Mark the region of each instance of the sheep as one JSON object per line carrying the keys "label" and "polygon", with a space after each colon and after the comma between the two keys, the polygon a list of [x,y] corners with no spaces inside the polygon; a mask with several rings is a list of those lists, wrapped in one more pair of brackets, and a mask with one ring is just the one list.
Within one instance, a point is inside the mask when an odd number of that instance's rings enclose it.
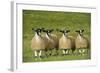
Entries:
{"label": "sheep", "polygon": [[51,32],[55,30],[52,29],[48,29],[49,33],[48,31],[49,35],[48,35],[54,42],[54,49],[52,49],[56,51],[56,53],[54,54],[55,56],[59,54],[58,53],[59,47],[58,49],[59,40],[56,34],[54,34]]}
{"label": "sheep", "polygon": [[41,29],[37,28],[38,29],[31,29],[36,32],[35,33],[35,34],[31,41],[31,48],[33,52],[34,50],[35,58],[39,58],[37,57],[41,58],[42,57],[42,53],[45,48],[45,43],[42,37],[41,36]]}
{"label": "sheep", "polygon": [[88,48],[89,44],[88,39],[85,37],[83,35],[84,30],[76,30],[76,31],[78,34],[75,40],[75,46],[77,50],[78,48],[78,53],[84,55],[84,53],[85,53],[87,49],[85,48]]}
{"label": "sheep", "polygon": [[61,49],[63,53],[63,55],[69,54],[70,51],[72,47],[71,43],[72,45],[71,39],[69,38],[67,33],[71,31],[69,30],[58,30],[64,34],[62,36],[59,40],[59,49]]}
{"label": "sheep", "polygon": [[72,36],[68,36],[69,39],[70,37],[71,43],[71,48],[73,54],[75,51],[75,38]]}
{"label": "sheep", "polygon": [[55,48],[58,48],[58,43],[59,41],[57,35],[50,33],[49,33],[51,38],[54,40],[55,44]]}
{"label": "sheep", "polygon": [[57,36],[58,35],[52,34],[50,33],[51,38],[53,39],[55,44],[54,48],[56,51],[56,52],[55,56],[59,54],[59,50],[58,46],[59,44],[59,40]]}
{"label": "sheep", "polygon": [[48,52],[49,50],[49,55],[52,55],[52,50],[55,48],[56,44],[55,42],[58,42],[53,39],[56,38],[55,36],[50,34],[53,30],[54,29],[45,29],[42,31],[46,33],[44,37],[45,42],[46,46],[45,51]]}

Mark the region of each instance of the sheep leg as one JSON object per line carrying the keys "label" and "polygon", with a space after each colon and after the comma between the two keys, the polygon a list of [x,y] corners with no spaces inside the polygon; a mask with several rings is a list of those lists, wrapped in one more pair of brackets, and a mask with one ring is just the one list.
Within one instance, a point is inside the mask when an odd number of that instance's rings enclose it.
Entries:
{"label": "sheep leg", "polygon": [[41,59],[42,55],[42,50],[40,50],[39,52],[39,56]]}
{"label": "sheep leg", "polygon": [[66,55],[69,55],[71,50],[69,49],[64,50],[66,51]]}
{"label": "sheep leg", "polygon": [[66,54],[66,50],[62,50],[64,56]]}
{"label": "sheep leg", "polygon": [[71,51],[72,54],[74,54],[76,49],[74,48],[72,48]]}
{"label": "sheep leg", "polygon": [[66,56],[69,52],[69,50],[67,48],[65,51]]}
{"label": "sheep leg", "polygon": [[86,49],[82,49],[83,54],[81,55],[85,55],[86,53]]}
{"label": "sheep leg", "polygon": [[82,54],[82,50],[80,48],[79,50],[79,54]]}
{"label": "sheep leg", "polygon": [[70,48],[69,50],[69,54],[72,54],[72,50]]}
{"label": "sheep leg", "polygon": [[75,55],[78,56],[80,54],[79,50],[81,49],[79,48],[78,47],[75,51]]}
{"label": "sheep leg", "polygon": [[36,59],[38,55],[38,54],[36,50],[34,51],[35,57]]}
{"label": "sheep leg", "polygon": [[81,55],[84,55],[85,51],[85,49],[80,49],[79,52]]}
{"label": "sheep leg", "polygon": [[52,53],[52,49],[50,49],[50,52],[49,54],[51,57]]}

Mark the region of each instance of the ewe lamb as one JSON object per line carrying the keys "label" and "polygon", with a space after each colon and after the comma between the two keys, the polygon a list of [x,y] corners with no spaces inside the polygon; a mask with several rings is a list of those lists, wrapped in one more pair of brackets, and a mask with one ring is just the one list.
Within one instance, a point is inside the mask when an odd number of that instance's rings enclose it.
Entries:
{"label": "ewe lamb", "polygon": [[70,30],[58,30],[64,34],[62,36],[59,40],[59,49],[62,49],[63,53],[63,55],[69,54],[70,51],[72,47],[71,43],[71,39],[68,37],[68,32],[70,32]]}
{"label": "ewe lamb", "polygon": [[87,38],[83,36],[83,34],[84,30],[76,30],[76,31],[78,34],[75,40],[75,45],[77,50],[78,48],[78,53],[81,54],[85,53],[87,49],[89,44]]}
{"label": "ewe lamb", "polygon": [[47,30],[49,31],[48,34],[50,35],[48,35],[52,40],[53,38],[54,44],[54,48],[56,52],[54,55],[56,55],[54,56],[58,55],[58,50],[59,50],[58,46],[59,44],[59,40],[57,36],[58,35],[52,34],[52,31],[55,31],[52,29]]}
{"label": "ewe lamb", "polygon": [[41,30],[43,29],[36,28],[38,29],[33,29],[31,30],[35,31],[35,36],[32,38],[31,43],[31,47],[34,52],[35,56],[35,57],[39,57],[39,58],[43,56],[41,55],[43,51],[45,48],[45,43],[42,37],[41,36]]}
{"label": "ewe lamb", "polygon": [[58,35],[52,34],[50,33],[51,38],[53,39],[55,44],[54,48],[56,52],[56,54],[54,54],[55,56],[59,54],[59,46],[58,48],[59,44],[59,40],[57,36]]}
{"label": "ewe lamb", "polygon": [[54,49],[56,44],[54,40],[50,34],[53,30],[48,29],[48,30],[45,29],[42,31],[46,33],[45,36],[43,36],[45,42],[46,48],[45,46],[45,50],[48,54],[48,51],[50,56],[52,53],[53,48]]}

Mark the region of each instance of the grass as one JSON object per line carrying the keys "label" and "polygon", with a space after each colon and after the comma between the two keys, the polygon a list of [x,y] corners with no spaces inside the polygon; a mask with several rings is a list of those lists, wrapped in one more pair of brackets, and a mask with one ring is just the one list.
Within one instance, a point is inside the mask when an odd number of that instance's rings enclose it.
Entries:
{"label": "grass", "polygon": [[[55,56],[51,56],[47,57],[46,56],[43,58],[34,58],[34,52],[32,52],[29,48],[28,50],[23,53],[26,53],[23,58],[24,58],[23,61],[28,63],[29,62],[45,62],[50,61],[48,62],[53,61],[61,61],[74,60],[82,60],[91,59],[90,55],[90,51],[87,55],[86,53],[83,55],[79,55],[73,54],[62,56],[62,53],[60,49],[59,51],[59,55]],[[55,52],[54,51],[54,53],[55,53]]]}
{"label": "grass", "polygon": [[[31,40],[34,35],[34,31],[33,33],[32,28],[44,27],[45,28],[61,29],[66,28],[70,29],[72,31],[68,34],[76,37],[78,35],[75,32],[75,30],[80,29],[84,29],[85,31],[84,33],[86,37],[90,40],[91,34],[91,14],[89,13],[72,12],[63,12],[49,11],[45,11],[29,10],[23,10],[23,62],[35,62],[44,61],[42,62],[49,61],[57,61],[72,60],[77,60],[90,59],[90,53],[86,54],[88,55],[80,56],[81,55],[77,56],[72,55],[68,56],[60,56],[60,55],[56,57],[54,56],[48,57],[50,58],[45,58],[41,60],[37,59],[39,60],[35,60],[33,57],[33,53],[30,47],[31,43]],[[62,34],[63,33],[60,33],[55,31],[52,33],[57,34],[60,38]]]}

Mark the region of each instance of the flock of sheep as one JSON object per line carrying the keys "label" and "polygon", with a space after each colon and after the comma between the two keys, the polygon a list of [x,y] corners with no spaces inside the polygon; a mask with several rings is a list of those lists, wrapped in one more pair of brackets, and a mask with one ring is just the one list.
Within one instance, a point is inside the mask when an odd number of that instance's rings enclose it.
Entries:
{"label": "flock of sheep", "polygon": [[[44,56],[41,54],[45,54],[47,57],[52,55],[52,51],[55,50],[56,52],[55,56],[56,55],[60,54],[59,53],[58,49],[59,50],[63,51],[62,52],[62,55],[65,55],[70,54],[75,52],[75,50],[79,50],[78,51],[77,53],[81,54],[85,54],[83,53],[86,52],[86,48],[88,48],[89,44],[89,42],[87,38],[83,36],[83,34],[84,30],[76,30],[75,32],[79,33],[78,34],[76,38],[72,37],[74,36],[70,36],[67,34],[71,31],[66,29],[62,30],[58,29],[55,31],[63,33],[62,34],[62,35],[59,39],[58,36],[52,33],[54,30],[52,29],[36,28],[38,29],[32,29],[35,33],[35,34],[31,41],[31,48],[34,52],[35,57],[38,58],[40,58]],[[45,33],[45,35],[40,34],[42,33]]]}

